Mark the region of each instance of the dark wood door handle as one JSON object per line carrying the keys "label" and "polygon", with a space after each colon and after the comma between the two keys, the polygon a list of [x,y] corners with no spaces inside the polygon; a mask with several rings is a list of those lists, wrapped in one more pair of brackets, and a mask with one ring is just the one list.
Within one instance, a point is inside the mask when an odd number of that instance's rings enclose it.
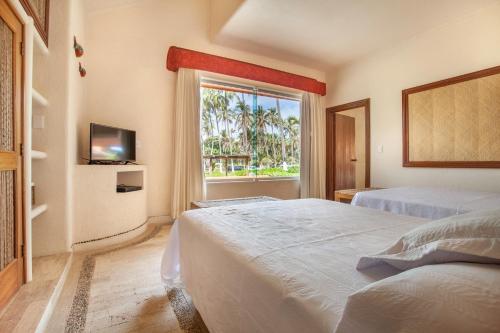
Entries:
{"label": "dark wood door handle", "polygon": [[356,159],[352,159],[349,161],[355,162],[358,160]]}

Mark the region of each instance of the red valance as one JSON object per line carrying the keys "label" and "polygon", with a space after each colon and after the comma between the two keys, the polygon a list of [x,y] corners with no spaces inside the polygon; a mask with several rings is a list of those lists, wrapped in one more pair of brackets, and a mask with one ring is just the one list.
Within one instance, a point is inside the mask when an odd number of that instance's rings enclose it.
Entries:
{"label": "red valance", "polygon": [[301,90],[318,94],[322,96],[326,95],[326,84],[314,79],[262,66],[236,60],[172,46],[169,49],[167,57],[167,69],[175,72],[180,68],[187,68],[201,70],[232,76],[263,82]]}

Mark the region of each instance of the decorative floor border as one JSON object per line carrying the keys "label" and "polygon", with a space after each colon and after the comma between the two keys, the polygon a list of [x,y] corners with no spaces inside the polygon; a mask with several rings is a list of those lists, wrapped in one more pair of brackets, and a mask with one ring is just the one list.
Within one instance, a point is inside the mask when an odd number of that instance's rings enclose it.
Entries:
{"label": "decorative floor border", "polygon": [[187,333],[209,333],[208,329],[202,319],[201,316],[194,306],[192,302],[187,299],[185,295],[183,290],[179,288],[173,288],[168,290],[167,295],[174,312],[178,321],[180,328]]}
{"label": "decorative floor border", "polygon": [[70,312],[66,321],[65,329],[65,333],[79,333],[84,331],[86,323],[90,295],[91,285],[94,273],[97,256],[106,254],[142,243],[155,237],[160,231],[163,226],[161,225],[157,225],[148,234],[134,242],[129,242],[120,246],[116,246],[108,249],[93,252],[93,253],[86,256],[82,264],[77,285]]}
{"label": "decorative floor border", "polygon": [[70,312],[66,322],[65,333],[70,333],[83,332],[85,327],[90,295],[90,289],[95,267],[95,256],[91,255],[85,257],[83,262],[78,281],[77,287]]}

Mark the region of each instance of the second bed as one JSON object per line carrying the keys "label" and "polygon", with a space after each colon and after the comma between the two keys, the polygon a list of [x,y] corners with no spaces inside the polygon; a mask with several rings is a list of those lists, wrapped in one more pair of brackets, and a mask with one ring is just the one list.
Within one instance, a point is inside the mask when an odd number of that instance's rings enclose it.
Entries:
{"label": "second bed", "polygon": [[500,193],[459,190],[458,189],[423,187],[398,187],[372,191],[360,192],[355,195],[352,201],[352,205],[387,211],[396,214],[426,218],[432,220],[479,210],[496,208],[500,207]]}

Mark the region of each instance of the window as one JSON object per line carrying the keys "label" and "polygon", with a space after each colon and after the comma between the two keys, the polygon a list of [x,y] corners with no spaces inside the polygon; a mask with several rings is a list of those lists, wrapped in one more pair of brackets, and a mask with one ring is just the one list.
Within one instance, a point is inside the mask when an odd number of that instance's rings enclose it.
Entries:
{"label": "window", "polygon": [[237,177],[298,177],[300,173],[300,109],[301,95],[279,92],[203,79],[201,90],[201,134],[205,177],[209,178],[220,177],[232,178]]}

